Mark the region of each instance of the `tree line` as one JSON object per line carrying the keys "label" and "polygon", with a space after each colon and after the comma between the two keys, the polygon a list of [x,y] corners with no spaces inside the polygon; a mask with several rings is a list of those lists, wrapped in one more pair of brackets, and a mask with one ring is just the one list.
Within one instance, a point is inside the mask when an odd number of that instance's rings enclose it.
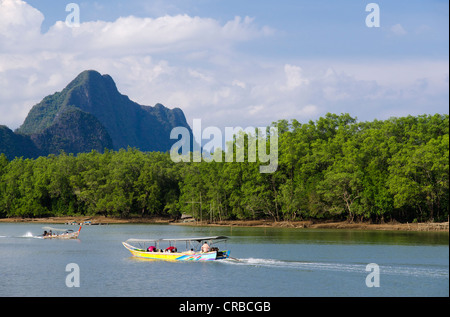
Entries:
{"label": "tree line", "polygon": [[[64,153],[31,159],[16,158],[8,162],[5,155],[0,155],[0,217],[92,216],[99,215],[115,217],[158,216],[178,217],[182,214],[189,214],[204,221],[216,221],[234,219],[271,219],[275,221],[323,219],[382,222],[394,220],[402,222],[447,221],[449,216],[449,115],[424,115],[360,122],[347,114],[328,114],[315,121],[301,123],[296,120],[281,120],[272,124],[278,131],[278,169],[273,173],[260,173],[258,160],[228,163],[214,162],[172,162],[169,153],[144,152],[131,148],[101,153],[95,151],[75,155]],[[235,139],[229,148],[238,146]]]}

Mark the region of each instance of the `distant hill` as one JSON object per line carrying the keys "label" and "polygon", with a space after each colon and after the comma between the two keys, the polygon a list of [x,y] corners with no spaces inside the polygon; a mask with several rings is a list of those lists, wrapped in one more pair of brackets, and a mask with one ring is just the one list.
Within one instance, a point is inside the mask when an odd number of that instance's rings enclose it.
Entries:
{"label": "distant hill", "polygon": [[[39,103],[32,107],[23,124],[11,135],[12,130],[0,132],[0,149],[11,159],[11,155],[31,157],[53,153],[57,154],[61,150],[70,153],[88,152],[92,150],[102,151],[106,148],[116,150],[130,146],[135,147],[143,151],[168,151],[176,140],[170,140],[170,131],[176,126],[185,127],[191,131],[182,110],[178,108],[169,109],[158,103],[153,107],[140,105],[119,92],[113,79],[108,75],[102,75],[93,69],[81,73],[62,90],[46,97]],[[33,145],[27,149],[21,146],[26,143]]]}
{"label": "distant hill", "polygon": [[27,158],[36,157],[42,154],[40,150],[38,149],[29,136],[22,135],[14,133],[11,129],[3,125],[0,125],[0,154],[4,153],[8,159],[12,159],[17,156],[18,157],[22,156]]}

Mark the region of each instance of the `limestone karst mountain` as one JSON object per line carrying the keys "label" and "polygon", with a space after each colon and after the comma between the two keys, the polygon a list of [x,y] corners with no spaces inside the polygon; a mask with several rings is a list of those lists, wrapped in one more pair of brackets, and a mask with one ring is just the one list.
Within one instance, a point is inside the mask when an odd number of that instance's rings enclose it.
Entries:
{"label": "limestone karst mountain", "polygon": [[[185,127],[191,131],[182,110],[178,108],[170,109],[158,103],[154,107],[140,105],[119,92],[113,79],[108,75],[103,75],[93,70],[88,70],[81,73],[62,90],[46,97],[32,108],[24,122],[14,133],[23,143],[34,145],[35,149],[21,150],[19,144],[7,155],[11,160],[11,155],[29,157],[33,157],[53,153],[57,154],[61,150],[71,153],[87,152],[93,150],[102,151],[106,148],[117,150],[121,148],[135,147],[142,151],[168,151],[176,140],[170,140],[170,131],[175,127]],[[0,152],[6,145],[6,137],[0,139]],[[10,133],[4,133],[11,139]],[[10,140],[7,147],[11,148]]]}

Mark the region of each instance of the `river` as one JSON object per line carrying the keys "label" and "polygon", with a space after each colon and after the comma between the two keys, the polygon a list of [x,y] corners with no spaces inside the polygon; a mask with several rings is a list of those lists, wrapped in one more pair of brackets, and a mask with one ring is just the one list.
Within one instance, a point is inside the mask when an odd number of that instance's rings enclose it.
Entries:
{"label": "river", "polygon": [[[449,232],[419,232],[259,228],[225,227],[195,227],[167,225],[125,225],[83,226],[78,240],[50,240],[39,238],[45,224],[21,223],[0,223],[0,296],[54,296],[58,297],[75,296],[101,297],[105,296],[190,297],[320,297],[325,296],[338,297],[361,296],[376,297],[449,296]],[[176,238],[224,235],[230,238],[226,245],[235,260],[207,262],[170,262],[141,260],[133,257],[120,243],[130,238]]]}

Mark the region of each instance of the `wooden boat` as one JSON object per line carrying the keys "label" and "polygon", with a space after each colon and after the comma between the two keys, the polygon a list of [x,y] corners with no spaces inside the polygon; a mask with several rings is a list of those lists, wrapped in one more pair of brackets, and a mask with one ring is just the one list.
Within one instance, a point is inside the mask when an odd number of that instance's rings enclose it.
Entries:
{"label": "wooden boat", "polygon": [[44,239],[77,239],[81,230],[82,226],[80,226],[77,232],[71,229],[64,229],[48,227],[41,228],[45,230],[43,236]]}
{"label": "wooden boat", "polygon": [[[174,239],[129,239],[125,242],[122,242],[125,248],[129,250],[133,256],[141,258],[156,260],[179,261],[211,261],[229,258],[230,250],[225,250],[219,251],[219,247],[213,246],[226,241],[228,238],[224,236],[214,236],[212,237],[186,238],[182,239],[178,238]],[[209,252],[201,252],[202,242],[206,242],[209,246]],[[179,252],[177,245],[185,244],[185,251]],[[160,247],[164,244],[169,246],[166,249]],[[139,248],[130,244],[139,245]]]}

